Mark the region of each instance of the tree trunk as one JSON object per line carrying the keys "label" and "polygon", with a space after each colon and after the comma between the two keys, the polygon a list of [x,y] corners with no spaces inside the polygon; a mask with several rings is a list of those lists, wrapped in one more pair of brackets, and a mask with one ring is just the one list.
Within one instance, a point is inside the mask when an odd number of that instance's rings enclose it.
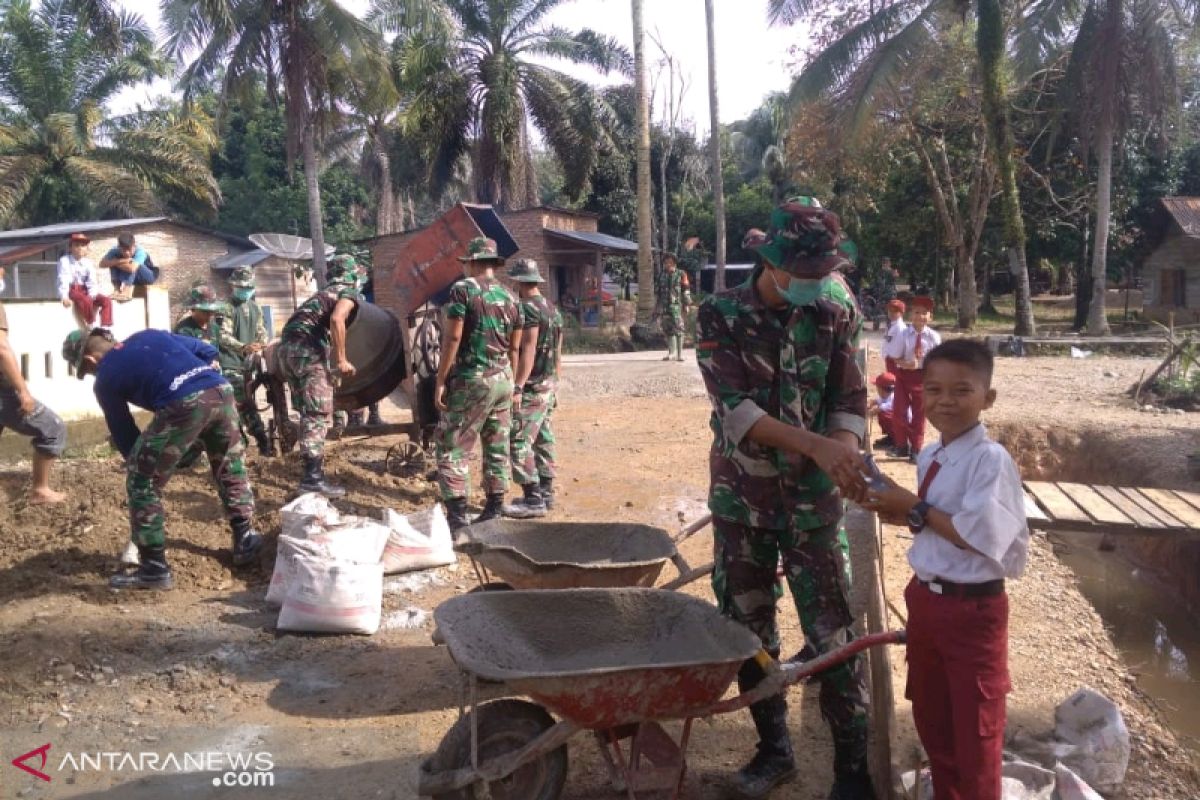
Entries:
{"label": "tree trunk", "polygon": [[1032,306],[1026,252],[1026,238],[1016,177],[1016,167],[1013,156],[1014,138],[1006,105],[1003,63],[1006,39],[1001,0],[977,0],[978,17],[977,45],[982,83],[982,104],[992,152],[996,163],[1001,190],[1004,242],[1009,251],[1009,263],[1013,273],[1015,292],[1015,336],[1033,336],[1036,332]]}
{"label": "tree trunk", "polygon": [[653,211],[652,197],[649,118],[649,100],[647,82],[647,67],[645,59],[645,38],[643,20],[643,0],[631,0],[635,62],[636,144],[637,149],[636,160],[637,221],[638,239],[637,270],[639,289],[636,316],[638,326],[649,326],[655,308],[654,275],[652,252],[653,243],[652,218]]}
{"label": "tree trunk", "polygon": [[1104,38],[1111,50],[1111,56],[1101,61],[1098,84],[1100,88],[1099,109],[1095,125],[1095,147],[1097,158],[1096,218],[1093,239],[1091,273],[1092,297],[1087,319],[1087,331],[1089,335],[1106,335],[1110,333],[1106,312],[1107,258],[1111,212],[1111,193],[1113,154],[1116,122],[1116,96],[1120,89],[1119,63],[1123,47],[1122,36],[1124,29],[1122,0],[1107,0],[1104,25],[1109,34]]}
{"label": "tree trunk", "polygon": [[1091,301],[1092,285],[1089,266],[1090,239],[1089,234],[1088,221],[1085,217],[1082,229],[1084,236],[1081,257],[1073,266],[1076,273],[1075,302],[1075,315],[1072,327],[1073,332],[1083,331],[1086,326]]}
{"label": "tree trunk", "polygon": [[715,240],[715,291],[725,290],[726,245],[726,227],[722,169],[720,124],[716,64],[715,23],[714,0],[705,0],[708,55],[709,98],[710,114],[710,155],[714,201]]}
{"label": "tree trunk", "polygon": [[323,220],[319,181],[319,167],[316,151],[314,126],[310,122],[304,126],[302,147],[309,217],[309,226],[313,249],[313,274],[319,288],[324,288],[326,284],[325,243],[323,228]]}
{"label": "tree trunk", "polygon": [[974,258],[965,245],[955,249],[955,266],[957,281],[957,327],[963,330],[970,330],[976,325],[979,301],[975,277],[975,265]]}

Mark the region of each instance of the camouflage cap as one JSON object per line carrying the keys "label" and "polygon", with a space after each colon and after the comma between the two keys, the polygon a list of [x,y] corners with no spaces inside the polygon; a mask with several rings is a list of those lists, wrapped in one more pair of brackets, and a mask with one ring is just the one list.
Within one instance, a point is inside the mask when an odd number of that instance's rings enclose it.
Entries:
{"label": "camouflage cap", "polygon": [[86,342],[91,335],[101,330],[97,328],[88,331],[74,330],[69,333],[64,340],[61,353],[62,357],[75,371],[77,379],[82,380],[85,376],[82,367]]}
{"label": "camouflage cap", "polygon": [[193,287],[190,291],[188,297],[187,308],[197,310],[216,312],[221,310],[223,304],[217,297],[212,288],[205,284],[201,284]]}
{"label": "camouflage cap", "polygon": [[766,232],[758,228],[751,228],[745,234],[741,244],[742,249],[749,251],[756,252],[768,242],[768,238]]}
{"label": "camouflage cap", "polygon": [[253,271],[250,267],[238,267],[232,271],[228,280],[229,284],[236,288],[252,288],[256,285]]}
{"label": "camouflage cap", "polygon": [[339,254],[331,258],[327,265],[326,278],[328,284],[361,285],[366,277],[365,270],[353,256],[346,254]]}
{"label": "camouflage cap", "polygon": [[767,243],[756,250],[760,256],[773,266],[801,277],[819,277],[828,274],[845,262],[845,258],[839,255],[837,249],[841,239],[840,221],[836,214],[823,208],[815,197],[791,197],[772,212],[770,232]]}
{"label": "camouflage cap", "polygon": [[544,280],[539,271],[537,262],[532,259],[517,259],[510,267],[508,271],[508,277],[516,282],[525,283],[543,283]]}
{"label": "camouflage cap", "polygon": [[504,261],[499,253],[497,243],[492,239],[485,237],[476,237],[467,244],[467,255],[458,259],[463,262],[480,261]]}

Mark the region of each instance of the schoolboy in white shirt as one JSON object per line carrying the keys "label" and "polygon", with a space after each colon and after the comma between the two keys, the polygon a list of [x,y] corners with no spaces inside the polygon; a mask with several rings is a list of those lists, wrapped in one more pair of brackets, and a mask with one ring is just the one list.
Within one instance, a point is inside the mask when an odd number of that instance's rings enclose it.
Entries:
{"label": "schoolboy in white shirt", "polygon": [[905,302],[897,298],[893,298],[886,306],[889,322],[881,348],[881,354],[885,362],[885,372],[895,374],[898,359],[903,356],[904,343],[903,341],[904,333],[908,326],[904,319],[906,308]]}
{"label": "schoolboy in white shirt", "polygon": [[912,325],[905,330],[902,337],[903,351],[897,360],[894,411],[895,422],[893,427],[896,446],[891,452],[894,457],[906,458],[914,463],[924,444],[925,422],[923,384],[922,376],[926,354],[941,343],[940,335],[928,326],[932,315],[933,303],[930,297],[916,297],[911,300],[912,312]]}

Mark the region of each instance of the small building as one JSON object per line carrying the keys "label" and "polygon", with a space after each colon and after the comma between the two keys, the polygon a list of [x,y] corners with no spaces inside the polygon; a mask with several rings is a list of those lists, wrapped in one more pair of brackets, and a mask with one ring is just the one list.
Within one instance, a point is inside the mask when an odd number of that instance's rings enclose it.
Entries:
{"label": "small building", "polygon": [[1200,197],[1166,197],[1161,200],[1162,212],[1154,248],[1142,263],[1141,269],[1146,293],[1143,307],[1144,313],[1149,318],[1164,322],[1172,315],[1177,324],[1189,324],[1200,323]]}
{"label": "small building", "polygon": [[[228,296],[228,272],[238,266],[252,266],[258,283],[257,296],[268,322],[268,330],[278,330],[295,308],[315,290],[315,285],[307,276],[295,277],[293,263],[268,255],[247,239],[164,217],[141,218],[72,222],[0,232],[0,265],[8,271],[7,286],[0,299],[6,303],[57,301],[56,274],[58,258],[67,252],[69,234],[81,231],[91,238],[89,256],[97,265],[123,231],[131,231],[161,272],[157,286],[166,290],[169,300],[171,320],[181,315],[188,291],[197,280],[209,280],[218,295]],[[59,306],[59,313],[69,320],[72,311]]]}
{"label": "small building", "polygon": [[[510,258],[528,258],[536,260],[546,281],[543,291],[551,300],[567,308],[578,307],[581,299],[586,314],[586,299],[589,294],[594,298],[603,278],[605,258],[614,255],[637,255],[637,243],[598,232],[599,216],[594,213],[544,206],[517,211],[495,213],[519,248]],[[425,228],[374,237],[364,242],[371,251],[376,273],[377,298],[382,305],[389,305],[385,288],[392,283],[390,272],[409,243]],[[463,205],[472,213],[481,207]]]}

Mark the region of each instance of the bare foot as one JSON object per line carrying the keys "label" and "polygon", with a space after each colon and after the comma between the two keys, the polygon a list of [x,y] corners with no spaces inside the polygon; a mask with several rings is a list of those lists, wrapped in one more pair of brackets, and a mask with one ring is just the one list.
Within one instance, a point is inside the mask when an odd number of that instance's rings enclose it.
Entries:
{"label": "bare foot", "polygon": [[64,502],[68,498],[65,494],[48,489],[42,490],[30,490],[27,497],[27,501],[29,505],[45,505],[56,504]]}

